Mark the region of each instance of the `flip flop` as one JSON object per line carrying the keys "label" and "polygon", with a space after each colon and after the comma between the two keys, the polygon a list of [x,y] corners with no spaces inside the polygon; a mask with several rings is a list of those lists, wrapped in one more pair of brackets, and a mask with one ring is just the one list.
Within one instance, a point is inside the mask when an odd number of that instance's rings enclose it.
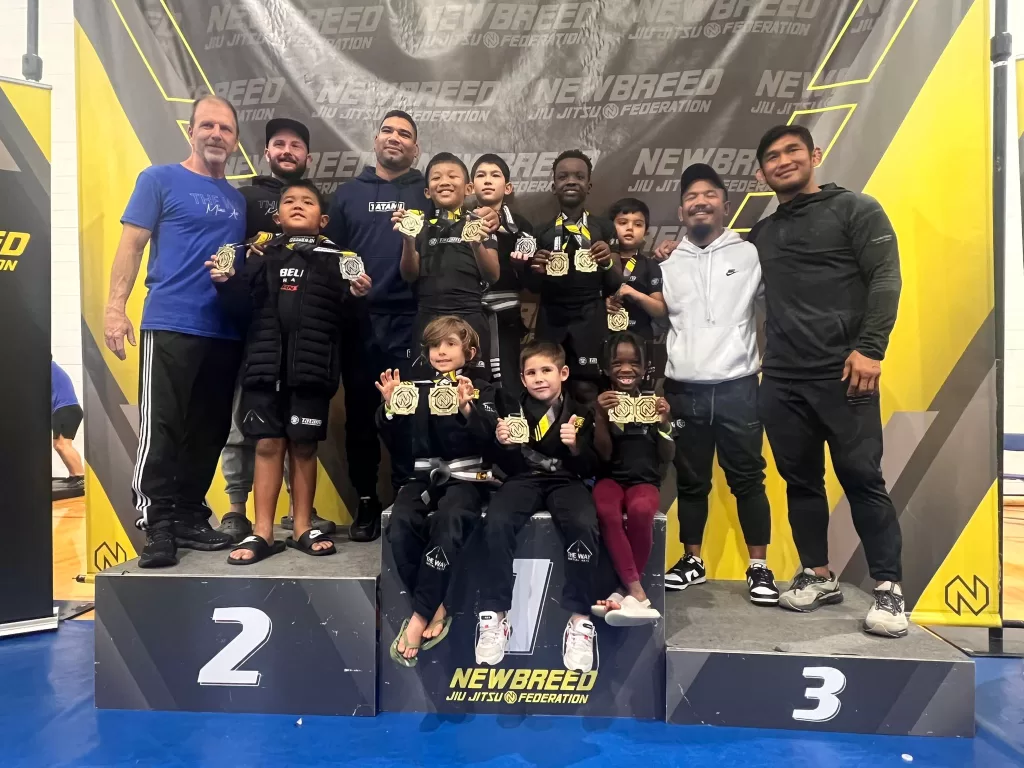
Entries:
{"label": "flip flop", "polygon": [[[288,537],[285,542],[286,546],[300,551],[311,556],[324,556],[336,554],[336,549],[333,540],[315,528],[310,528],[296,540],[292,537]],[[313,545],[320,541],[325,541],[329,542],[331,546],[325,549],[314,549]]]}
{"label": "flip flop", "polygon": [[[591,609],[591,613],[598,618],[604,618],[609,611],[608,606],[595,604]],[[621,604],[624,599],[623,595],[617,592],[613,592],[607,599],[615,602]]]}
{"label": "flip flop", "polygon": [[249,535],[231,549],[231,552],[242,550],[254,553],[252,558],[246,559],[227,558],[228,563],[232,565],[250,565],[258,562],[270,556],[284,551],[286,545],[282,542],[274,541],[270,543],[258,535]]}
{"label": "flip flop", "polygon": [[452,621],[451,615],[447,615],[440,621],[435,621],[428,625],[428,629],[441,624],[442,628],[439,634],[429,639],[421,645],[421,651],[426,651],[434,647],[447,637]]}
{"label": "flip flop", "polygon": [[[418,655],[411,658],[406,658],[398,649],[398,644],[405,636],[409,623],[409,619],[405,619],[398,634],[396,636],[390,647],[390,657],[396,663],[407,668],[411,668],[416,666],[418,662]],[[406,649],[422,650],[419,645],[410,645],[406,637]]]}
{"label": "flip flop", "polygon": [[655,622],[661,618],[660,612],[651,607],[650,599],[642,602],[631,596],[626,596],[621,604],[622,609],[610,611],[605,615],[605,620],[609,625],[617,627],[624,626],[633,626]]}

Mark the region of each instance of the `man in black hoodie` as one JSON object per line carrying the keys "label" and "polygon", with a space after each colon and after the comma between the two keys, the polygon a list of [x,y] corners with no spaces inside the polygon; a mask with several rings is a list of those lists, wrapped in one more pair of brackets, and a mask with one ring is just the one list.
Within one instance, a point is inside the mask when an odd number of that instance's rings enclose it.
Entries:
{"label": "man in black hoodie", "polygon": [[382,398],[373,385],[382,370],[399,368],[407,377],[411,363],[412,334],[417,308],[414,288],[401,278],[402,235],[393,229],[392,214],[396,209],[423,210],[424,175],[413,167],[419,155],[416,126],[411,116],[397,109],[385,114],[374,140],[376,167],[367,166],[357,178],[339,187],[331,204],[327,235],[341,248],[354,251],[361,257],[374,286],[365,301],[352,303],[342,334],[342,378],[345,395],[346,423],[346,448],[350,479],[360,498],[349,534],[352,541],[372,541],[380,536],[381,505],[377,497],[377,474],[380,461],[380,450],[374,417]]}
{"label": "man in black hoodie", "polygon": [[898,519],[881,472],[882,434],[878,387],[881,365],[897,313],[901,283],[896,235],[881,206],[873,198],[829,184],[817,185],[813,170],[823,159],[808,130],[799,126],[777,126],[766,133],[758,145],[759,178],[778,195],[778,210],[753,228],[750,238],[758,249],[765,289],[767,338],[758,408],[781,476],[786,480],[790,524],[803,568],[780,598],[780,607],[807,612],[842,600],[837,575],[829,570],[828,541],[829,510],[824,483],[824,445],[828,444],[835,472],[849,500],[853,521],[863,545],[871,576],[875,579],[874,602],[864,622],[865,631],[885,636],[904,637],[908,626],[901,589],[901,534]]}

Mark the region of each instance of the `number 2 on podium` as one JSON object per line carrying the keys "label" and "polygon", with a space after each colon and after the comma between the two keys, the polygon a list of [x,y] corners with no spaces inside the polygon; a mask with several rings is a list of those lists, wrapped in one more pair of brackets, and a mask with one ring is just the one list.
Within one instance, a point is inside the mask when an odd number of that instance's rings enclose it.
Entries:
{"label": "number 2 on podium", "polygon": [[255,670],[240,670],[239,667],[255,654],[269,639],[272,631],[272,623],[268,615],[261,610],[249,607],[228,607],[215,609],[212,618],[215,623],[239,623],[242,631],[223,648],[200,669],[197,680],[200,685],[233,686],[258,687],[261,677],[260,672]]}

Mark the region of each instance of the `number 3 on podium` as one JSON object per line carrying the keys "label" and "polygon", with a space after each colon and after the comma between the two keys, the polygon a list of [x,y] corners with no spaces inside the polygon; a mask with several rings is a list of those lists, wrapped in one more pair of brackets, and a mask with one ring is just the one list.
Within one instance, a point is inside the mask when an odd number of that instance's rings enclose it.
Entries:
{"label": "number 3 on podium", "polygon": [[806,688],[804,695],[808,699],[817,701],[817,706],[813,709],[794,709],[792,716],[794,720],[809,722],[827,722],[834,718],[840,711],[841,703],[837,695],[845,689],[847,680],[844,674],[838,669],[831,667],[806,667],[803,671],[803,677],[809,679],[817,679],[821,681],[821,686]]}

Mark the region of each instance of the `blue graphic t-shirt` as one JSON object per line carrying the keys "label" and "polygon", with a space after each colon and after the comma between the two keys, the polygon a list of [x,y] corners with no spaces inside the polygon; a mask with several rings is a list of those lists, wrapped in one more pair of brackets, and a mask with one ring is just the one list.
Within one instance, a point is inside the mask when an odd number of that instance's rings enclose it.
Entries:
{"label": "blue graphic t-shirt", "polygon": [[141,328],[145,330],[165,330],[200,336],[230,339],[239,339],[239,333],[223,311],[205,263],[224,244],[242,242],[245,232],[245,200],[227,181],[197,174],[179,164],[151,166],[140,173],[121,222],[145,228],[152,232],[146,282],[148,292],[145,300]]}

